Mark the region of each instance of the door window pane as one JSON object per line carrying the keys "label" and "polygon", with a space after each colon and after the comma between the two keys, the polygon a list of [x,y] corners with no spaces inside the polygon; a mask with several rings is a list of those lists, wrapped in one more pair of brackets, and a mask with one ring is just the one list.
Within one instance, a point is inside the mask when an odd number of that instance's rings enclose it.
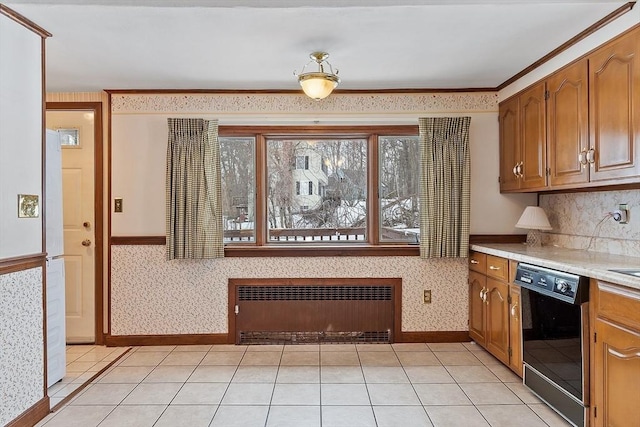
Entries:
{"label": "door window pane", "polygon": [[418,243],[420,231],[419,218],[419,148],[417,136],[404,136],[400,137],[382,136],[379,139],[379,175],[380,242],[395,242]]}
{"label": "door window pane", "polygon": [[323,139],[319,140],[297,139],[267,139],[267,225],[269,242],[350,242],[366,240],[367,205],[367,141],[363,139]]}
{"label": "door window pane", "polygon": [[255,137],[219,137],[220,153],[223,209],[224,243],[255,242],[255,162],[254,157],[255,149]]}

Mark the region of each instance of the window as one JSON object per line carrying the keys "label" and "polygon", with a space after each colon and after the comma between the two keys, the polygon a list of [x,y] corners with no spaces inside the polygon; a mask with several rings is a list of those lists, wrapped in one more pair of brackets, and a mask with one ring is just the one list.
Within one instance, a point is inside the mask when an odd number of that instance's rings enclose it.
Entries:
{"label": "window", "polygon": [[309,168],[309,156],[296,156],[296,169],[301,169],[308,170]]}
{"label": "window", "polygon": [[254,157],[255,137],[219,137],[220,150],[223,213],[224,243],[249,242],[255,242],[255,161]]}
{"label": "window", "polygon": [[[266,142],[267,158],[267,216],[268,236],[269,242],[316,242],[320,241],[343,242],[366,241],[367,201],[367,139],[275,139],[268,138]],[[314,182],[327,188],[325,197],[314,191]],[[296,168],[292,171],[288,166],[291,158],[295,158]],[[304,164],[304,169],[297,167]],[[302,206],[308,207],[303,211]]]}
{"label": "window", "polygon": [[385,137],[378,138],[379,150],[379,186],[380,242],[400,242],[417,243],[419,239],[420,224],[419,205],[419,148],[417,136]]}
{"label": "window", "polygon": [[250,244],[259,247],[282,248],[284,244],[306,244],[310,247],[351,244],[350,249],[392,244],[405,246],[418,243],[419,237],[419,164],[417,126],[354,127],[316,128],[291,127],[260,128],[221,126],[220,131],[223,199],[225,218],[225,244]]}

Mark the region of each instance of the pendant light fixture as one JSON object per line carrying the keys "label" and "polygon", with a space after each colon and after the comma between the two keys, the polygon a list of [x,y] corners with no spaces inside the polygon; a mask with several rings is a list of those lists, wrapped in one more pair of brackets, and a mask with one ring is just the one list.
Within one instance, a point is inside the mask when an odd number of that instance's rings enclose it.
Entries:
{"label": "pendant light fixture", "polygon": [[[301,86],[305,94],[311,98],[317,100],[323,99],[330,95],[340,81],[337,68],[334,74],[332,66],[327,60],[329,54],[325,52],[314,52],[309,55],[311,59],[302,69],[302,73],[298,74],[294,71],[294,75],[296,75]],[[317,66],[317,71],[304,72],[307,66],[314,62]],[[328,73],[325,67],[328,67]]]}

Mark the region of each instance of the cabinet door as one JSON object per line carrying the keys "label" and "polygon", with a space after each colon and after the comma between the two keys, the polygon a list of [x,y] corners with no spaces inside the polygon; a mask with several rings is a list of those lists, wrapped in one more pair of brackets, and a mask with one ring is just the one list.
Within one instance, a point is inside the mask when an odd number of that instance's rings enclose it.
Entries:
{"label": "cabinet door", "polygon": [[483,299],[483,295],[486,290],[486,277],[478,272],[470,271],[469,274],[469,332],[470,338],[485,347],[486,336],[485,338],[485,304]]}
{"label": "cabinet door", "polygon": [[520,298],[521,292],[519,286],[509,284],[509,290],[510,300],[511,302],[509,310],[509,340],[510,356],[509,367],[521,377],[522,377],[522,346],[521,311]]}
{"label": "cabinet door", "polygon": [[[549,184],[552,188],[574,184],[588,183],[589,171],[586,155],[589,148],[588,127],[588,61],[584,59],[553,75],[547,81],[547,88],[549,95],[547,109],[548,144],[549,148],[548,162],[550,171]],[[582,155],[583,163],[579,160]]]}
{"label": "cabinet door", "polygon": [[520,181],[515,171],[515,167],[520,161],[520,142],[519,127],[518,104],[518,98],[515,97],[503,102],[499,106],[499,130],[500,152],[500,191],[510,191],[519,189]]}
{"label": "cabinet door", "polygon": [[638,404],[640,396],[640,332],[621,328],[613,324],[597,318],[595,322],[595,328],[597,335],[597,340],[594,346],[594,380],[593,388],[595,392],[591,403],[594,407],[595,417],[595,425],[614,426],[640,426],[640,408]]}
{"label": "cabinet door", "polygon": [[509,341],[508,296],[508,284],[487,277],[486,312],[486,349],[506,365],[509,365],[508,347]]}
{"label": "cabinet door", "polygon": [[547,186],[546,175],[546,124],[545,116],[546,112],[545,103],[545,83],[539,83],[522,93],[519,98],[520,141],[521,151],[522,172],[520,186],[521,189],[532,189],[543,188]]}
{"label": "cabinet door", "polygon": [[636,30],[620,39],[599,49],[589,57],[590,117],[591,146],[595,151],[589,179],[593,182],[608,180],[625,182],[640,177],[640,112],[640,30]]}

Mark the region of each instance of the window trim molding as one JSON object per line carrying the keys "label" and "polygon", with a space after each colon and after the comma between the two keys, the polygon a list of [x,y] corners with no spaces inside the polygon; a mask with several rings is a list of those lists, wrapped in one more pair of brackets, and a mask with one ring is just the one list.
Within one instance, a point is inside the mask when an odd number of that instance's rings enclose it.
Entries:
{"label": "window trim molding", "polygon": [[[323,246],[306,246],[303,251],[299,246],[284,245],[261,247],[250,244],[239,244],[225,247],[225,257],[275,257],[279,256],[296,257],[356,256],[419,256],[419,247],[415,245],[381,245],[375,246],[367,245]],[[166,246],[166,236],[112,236],[110,240],[110,246],[128,246],[132,245],[147,246]],[[470,244],[491,243],[524,243],[527,234],[470,234]]]}
{"label": "window trim molding", "polygon": [[[254,242],[225,243],[225,256],[397,256],[419,256],[419,245],[402,242],[380,242],[379,205],[378,195],[379,173],[378,136],[414,136],[419,134],[418,125],[326,126],[238,126],[227,125],[219,127],[219,138],[232,137],[250,137],[255,138],[254,152],[256,189],[255,194],[254,231],[255,235]],[[267,152],[267,141],[271,139],[294,139],[311,136],[334,138],[361,138],[367,141],[367,218],[366,232],[367,241],[363,243],[349,242],[318,245],[311,242],[301,242],[294,245],[269,241],[266,219]]]}

